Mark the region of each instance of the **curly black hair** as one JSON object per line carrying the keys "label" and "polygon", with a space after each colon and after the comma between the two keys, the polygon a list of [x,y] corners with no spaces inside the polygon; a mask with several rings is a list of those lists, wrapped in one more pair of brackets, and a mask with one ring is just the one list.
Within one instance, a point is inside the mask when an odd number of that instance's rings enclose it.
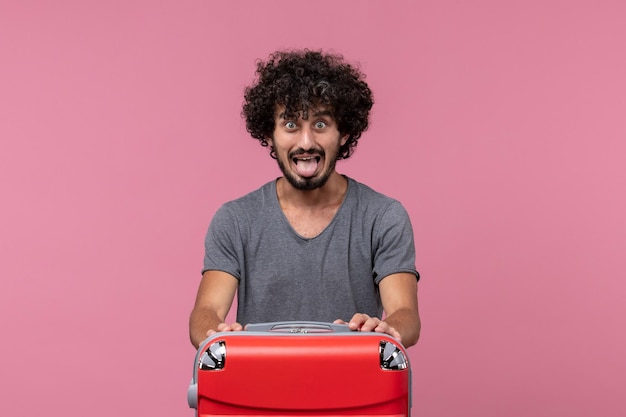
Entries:
{"label": "curly black hair", "polygon": [[373,104],[372,92],[364,80],[365,75],[356,68],[344,62],[343,56],[304,49],[300,51],[278,51],[271,54],[266,62],[258,61],[256,72],[257,78],[253,84],[245,89],[242,115],[246,121],[246,128],[253,138],[258,139],[262,146],[268,146],[267,138],[272,137],[275,127],[275,113],[278,106],[285,106],[285,117],[291,118],[300,116],[307,120],[309,110],[321,106],[331,111],[341,135],[349,135],[347,142],[340,148],[338,159],[347,159],[352,153],[362,133],[368,128],[369,114]]}

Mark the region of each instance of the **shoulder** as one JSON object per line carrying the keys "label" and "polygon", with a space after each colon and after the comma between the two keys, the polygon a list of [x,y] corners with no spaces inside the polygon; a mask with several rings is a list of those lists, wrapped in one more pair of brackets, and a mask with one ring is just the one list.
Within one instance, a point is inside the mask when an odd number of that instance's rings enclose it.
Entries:
{"label": "shoulder", "polygon": [[[210,228],[229,230],[246,228],[244,225],[250,225],[259,221],[265,217],[258,215],[263,212],[266,213],[271,211],[272,201],[271,196],[275,197],[275,182],[268,182],[259,188],[241,197],[222,204],[212,217]],[[274,200],[273,205],[278,205]]]}
{"label": "shoulder", "polygon": [[404,210],[402,204],[397,200],[379,192],[366,185],[346,176],[349,183],[349,189],[348,198],[352,200],[352,202],[357,204],[360,209],[367,209],[367,211],[381,212],[385,212],[389,210]]}
{"label": "shoulder", "polygon": [[350,189],[346,200],[350,211],[353,216],[359,216],[364,225],[373,226],[373,230],[386,230],[391,227],[410,227],[410,219],[407,211],[400,201],[383,194],[366,185],[352,179],[348,178]]}
{"label": "shoulder", "polygon": [[235,214],[243,214],[251,212],[257,212],[261,210],[265,207],[273,203],[276,198],[276,194],[275,181],[270,181],[259,188],[243,196],[225,203],[222,206],[219,211],[232,213]]}

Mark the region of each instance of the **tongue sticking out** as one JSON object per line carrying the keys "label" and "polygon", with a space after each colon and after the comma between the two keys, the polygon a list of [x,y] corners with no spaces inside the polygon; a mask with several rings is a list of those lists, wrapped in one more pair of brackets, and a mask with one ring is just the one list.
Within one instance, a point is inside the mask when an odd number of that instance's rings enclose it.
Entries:
{"label": "tongue sticking out", "polygon": [[313,176],[316,170],[317,170],[318,162],[317,158],[308,158],[306,159],[295,159],[296,170],[299,175],[303,177],[309,177]]}

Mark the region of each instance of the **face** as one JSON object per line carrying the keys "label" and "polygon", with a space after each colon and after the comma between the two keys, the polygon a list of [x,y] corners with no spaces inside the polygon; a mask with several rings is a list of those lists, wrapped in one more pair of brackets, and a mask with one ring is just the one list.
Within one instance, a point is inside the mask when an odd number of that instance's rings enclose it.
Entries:
{"label": "face", "polygon": [[276,113],[273,138],[268,138],[268,142],[274,149],[279,166],[284,176],[293,187],[299,190],[312,190],[323,186],[334,171],[340,147],[347,141],[349,135],[341,136],[336,123],[330,112],[322,108],[309,110],[307,120],[300,117],[286,119],[283,108],[279,108]]}

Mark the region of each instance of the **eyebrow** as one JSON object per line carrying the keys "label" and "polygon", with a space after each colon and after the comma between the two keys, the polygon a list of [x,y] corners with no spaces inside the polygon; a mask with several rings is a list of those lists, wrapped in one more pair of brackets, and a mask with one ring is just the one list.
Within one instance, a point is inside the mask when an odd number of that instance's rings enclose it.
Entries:
{"label": "eyebrow", "polygon": [[[312,113],[313,117],[317,117],[324,116],[334,117],[332,112],[329,110],[319,110]],[[278,116],[279,119],[286,119],[286,112],[281,112]]]}

